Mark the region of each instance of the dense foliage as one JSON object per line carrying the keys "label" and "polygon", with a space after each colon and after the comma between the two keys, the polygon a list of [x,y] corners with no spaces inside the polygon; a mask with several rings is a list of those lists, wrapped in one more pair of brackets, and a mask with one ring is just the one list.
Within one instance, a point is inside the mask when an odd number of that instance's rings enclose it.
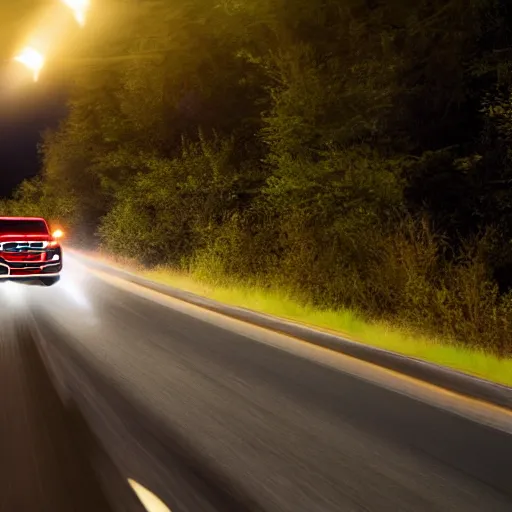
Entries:
{"label": "dense foliage", "polygon": [[160,2],[146,0],[118,10],[103,38],[91,38],[83,51],[106,59],[76,80],[71,93],[68,115],[56,132],[46,134],[42,148],[44,167],[39,179],[25,183],[4,209],[26,213],[38,211],[69,224],[85,243],[98,238],[107,250],[142,259],[148,264],[169,264],[192,270],[207,279],[239,279],[288,288],[304,300],[326,307],[351,307],[370,317],[400,322],[503,354],[512,354],[512,74],[512,4],[505,0],[190,0]]}

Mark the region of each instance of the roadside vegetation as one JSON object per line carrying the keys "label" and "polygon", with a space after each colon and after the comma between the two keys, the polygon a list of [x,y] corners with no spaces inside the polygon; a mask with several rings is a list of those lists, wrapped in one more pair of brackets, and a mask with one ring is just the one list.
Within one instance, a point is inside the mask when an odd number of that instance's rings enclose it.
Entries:
{"label": "roadside vegetation", "polygon": [[288,293],[281,289],[270,289],[266,286],[248,285],[244,283],[214,282],[207,282],[193,275],[180,273],[168,268],[157,268],[140,272],[144,277],[228,304],[279,317],[340,335],[355,341],[444,366],[504,385],[512,386],[512,359],[500,357],[477,348],[471,349],[440,338],[427,337],[420,331],[411,329],[406,325],[400,325],[383,321],[370,321],[352,310],[346,309],[328,309],[298,301],[292,293]]}
{"label": "roadside vegetation", "polygon": [[[360,339],[462,368],[482,363],[486,368],[471,371],[511,382],[505,375],[512,353],[512,4],[503,0],[454,0],[375,2],[359,0],[288,0],[232,1],[185,0],[171,3],[141,2],[110,16],[109,27],[79,50],[85,55],[105,56],[105,63],[77,77],[70,91],[68,114],[57,131],[45,134],[41,149],[43,168],[40,177],[22,184],[12,199],[1,206],[6,213],[42,214],[65,225],[77,244],[136,259],[150,268],[162,265],[201,284],[208,295],[276,314],[357,335]],[[452,346],[434,345],[408,334],[382,335],[391,324],[404,332],[423,333],[426,339],[441,339]],[[109,60],[106,48],[127,58]]]}
{"label": "roadside vegetation", "polygon": [[362,343],[444,366],[504,385],[512,386],[512,359],[504,358],[477,348],[471,349],[445,339],[425,336],[423,332],[411,329],[410,326],[382,321],[371,321],[349,309],[330,309],[298,301],[295,294],[282,288],[269,287],[267,283],[260,284],[234,281],[228,277],[212,280],[208,277],[166,266],[144,267],[139,261],[94,251],[87,256],[154,281],[226,304],[274,316],[337,335]]}

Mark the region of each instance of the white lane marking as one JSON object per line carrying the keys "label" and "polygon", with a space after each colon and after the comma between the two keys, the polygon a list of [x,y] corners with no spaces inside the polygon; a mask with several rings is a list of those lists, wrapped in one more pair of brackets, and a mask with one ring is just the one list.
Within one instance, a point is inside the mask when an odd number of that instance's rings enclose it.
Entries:
{"label": "white lane marking", "polygon": [[171,510],[156,496],[150,491],[137,482],[131,479],[127,479],[130,485],[148,512],[171,512]]}

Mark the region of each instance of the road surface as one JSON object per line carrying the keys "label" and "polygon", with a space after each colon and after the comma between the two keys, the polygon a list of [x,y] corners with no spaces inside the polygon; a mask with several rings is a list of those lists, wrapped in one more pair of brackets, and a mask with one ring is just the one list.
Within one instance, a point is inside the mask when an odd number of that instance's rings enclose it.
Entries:
{"label": "road surface", "polygon": [[[324,512],[424,512],[428,511],[505,512],[512,511],[512,415],[432,389],[416,393],[421,386],[369,366],[180,302],[91,271],[69,257],[62,282],[52,288],[0,284],[0,299],[6,304],[1,312],[0,392],[3,408],[0,418],[0,468],[3,481],[0,510],[14,510],[15,499],[27,500],[17,510],[108,510],[96,480],[103,478],[89,468],[74,426],[69,427],[37,353],[41,352],[60,398],[80,411],[123,477],[135,479],[156,494],[175,512],[209,511]],[[489,425],[476,420],[488,414],[495,417]],[[114,484],[104,492],[117,493]]]}

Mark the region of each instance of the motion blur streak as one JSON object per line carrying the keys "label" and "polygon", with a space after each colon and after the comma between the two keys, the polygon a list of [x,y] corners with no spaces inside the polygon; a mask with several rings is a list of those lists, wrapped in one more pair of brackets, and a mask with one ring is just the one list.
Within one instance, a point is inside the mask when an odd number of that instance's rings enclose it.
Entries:
{"label": "motion blur streak", "polygon": [[[19,308],[12,308],[3,304],[0,310],[0,400],[2,413],[0,417],[0,476],[2,483],[2,491],[0,497],[0,510],[4,511],[79,512],[113,512],[102,493],[100,486],[89,463],[88,444],[84,441],[83,430],[79,428],[58,397],[43,363],[30,330],[29,314],[20,313]],[[11,289],[22,290],[22,285],[13,284]]]}
{"label": "motion blur streak", "polygon": [[[247,324],[238,327],[226,320],[213,321],[213,314],[175,301],[157,301],[129,286],[121,287],[97,277],[88,266],[67,255],[62,281],[52,288],[24,287],[19,324],[14,328],[2,321],[0,347],[39,345],[61,395],[76,405],[129,488],[128,479],[138,482],[161,499],[174,512],[338,512],[342,510],[380,512],[415,511],[511,512],[512,498],[509,469],[512,458],[512,437],[505,432],[456,414],[441,405],[433,405],[357,376],[347,363],[332,368],[310,357],[305,349],[299,354],[261,341],[259,331]],[[1,432],[20,417],[13,412],[0,418],[0,443],[5,442]],[[0,400],[15,398],[7,382],[0,386]],[[11,380],[22,374],[15,367],[6,365]],[[45,401],[31,401],[27,407],[45,407]],[[27,455],[23,461],[37,460],[41,466],[46,462]],[[31,436],[40,428],[38,424],[24,435]],[[267,338],[277,336],[267,330]]]}
{"label": "motion blur streak", "polygon": [[63,294],[71,299],[73,303],[81,308],[90,312],[92,311],[92,306],[84,290],[84,282],[87,278],[87,274],[79,266],[65,266],[61,274],[61,279],[57,286]]}
{"label": "motion blur streak", "polygon": [[7,303],[11,305],[17,306],[21,306],[23,303],[25,298],[24,293],[25,290],[23,285],[21,284],[10,281],[0,282],[0,292],[2,296],[2,302]]}
{"label": "motion blur streak", "polygon": [[88,293],[86,284],[91,278],[86,268],[82,265],[65,257],[66,261],[63,267],[60,281],[55,285],[56,293],[48,294],[49,290],[44,287],[32,287],[29,289],[20,285],[24,290],[25,295],[34,303],[43,303],[49,300],[49,296],[58,303],[61,310],[61,316],[65,316],[69,314],[81,315],[75,319],[93,321],[94,317],[93,305]]}

